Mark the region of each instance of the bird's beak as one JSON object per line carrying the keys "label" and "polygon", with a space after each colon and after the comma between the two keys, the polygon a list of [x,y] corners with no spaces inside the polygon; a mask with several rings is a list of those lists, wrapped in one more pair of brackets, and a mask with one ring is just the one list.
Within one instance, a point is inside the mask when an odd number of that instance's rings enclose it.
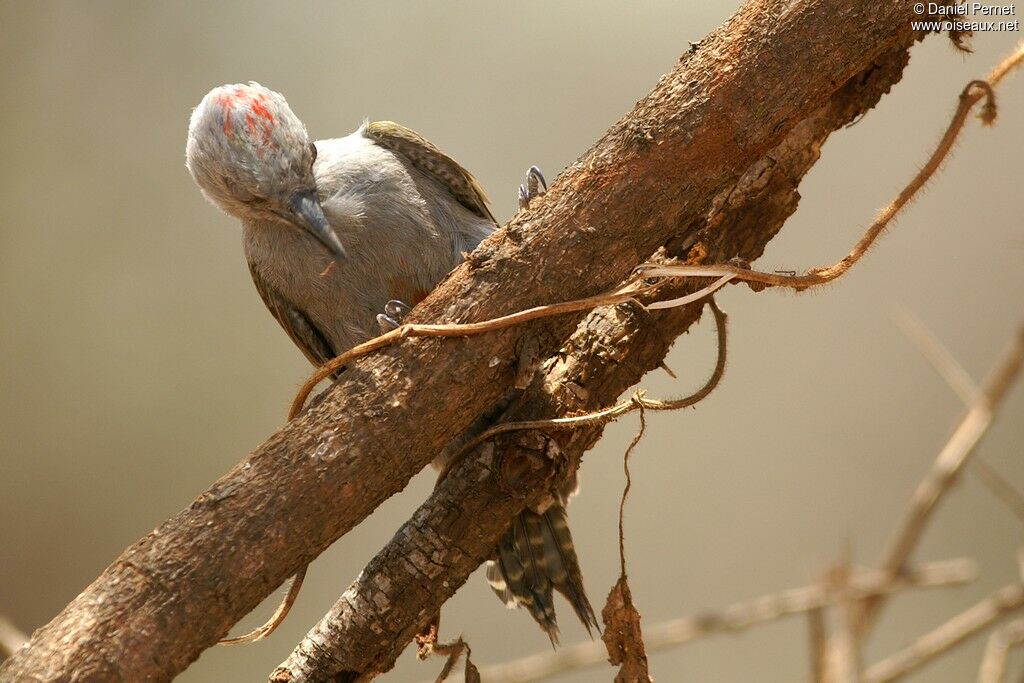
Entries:
{"label": "bird's beak", "polygon": [[315,190],[310,189],[296,192],[292,197],[289,207],[298,225],[312,235],[324,245],[338,261],[346,259],[347,254],[340,240],[334,230],[327,221]]}

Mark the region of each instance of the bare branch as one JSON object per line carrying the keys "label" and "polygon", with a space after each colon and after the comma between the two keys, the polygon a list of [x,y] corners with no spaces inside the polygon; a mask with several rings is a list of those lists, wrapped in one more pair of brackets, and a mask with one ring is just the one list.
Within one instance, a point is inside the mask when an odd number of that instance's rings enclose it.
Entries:
{"label": "bare branch", "polygon": [[826,611],[824,607],[815,607],[807,610],[808,626],[808,632],[811,679],[812,683],[826,683],[827,652],[828,641],[826,623]]}
{"label": "bare branch", "polygon": [[[428,502],[361,574],[358,580],[275,673],[275,680],[314,680],[340,670],[352,673],[386,670],[412,634],[407,624],[435,612],[476,566],[469,562],[437,565],[428,591],[419,575],[409,572],[398,558],[446,552],[435,539],[459,537],[459,552],[480,562],[488,556],[515,513],[521,491],[505,482],[496,484],[478,470],[453,471]],[[796,208],[798,182],[817,159],[820,147],[829,134],[865,111],[896,81],[908,57],[902,46],[892,48],[861,75],[853,76],[812,114],[746,170],[733,186],[723,189],[708,215],[666,246],[665,255],[692,263],[724,261],[736,254],[750,261],[749,253],[759,254],[768,238]],[[626,304],[594,311],[548,363],[550,380],[540,391],[526,393],[518,408],[508,411],[503,421],[549,420],[553,415],[570,415],[604,406],[649,370],[659,367],[674,337],[689,326],[696,316],[694,307],[649,312]],[[556,433],[529,448],[514,448],[509,459],[530,462],[529,451],[555,446],[571,472],[587,448],[597,441],[600,425]],[[534,492],[554,485],[540,471],[533,480]],[[387,596],[400,596],[401,600],[381,599],[377,581],[388,586]],[[478,486],[493,488],[477,499]],[[467,524],[478,536],[466,537]],[[484,449],[482,457],[495,457]]]}
{"label": "bare branch", "polygon": [[[915,14],[905,1],[818,0],[792,3],[751,2],[684,59],[539,200],[486,242],[410,314],[410,323],[473,323],[528,309],[540,302],[590,297],[623,284],[640,262],[667,245],[671,257],[699,250],[713,261],[756,258],[796,203],[795,185],[817,157],[817,146],[834,129],[872,106],[898,78],[915,35],[909,28]],[[550,358],[577,327],[583,314],[570,314],[450,343],[440,339],[415,339],[354,360],[320,403],[289,423],[182,512],[130,547],[50,623],[36,631],[29,646],[0,666],[0,678],[74,678],[84,672],[95,678],[127,680],[166,679],[181,671],[268,594],[408,483],[448,442],[509,393],[514,384],[517,346],[528,332],[544,340],[538,353]],[[385,670],[418,626],[410,613],[446,598],[487,554],[481,551],[436,569],[428,554],[420,566],[383,577],[413,581],[408,575],[424,568],[442,585],[420,586],[429,598],[410,590],[408,604],[392,610],[396,619],[360,657],[369,672]],[[694,321],[695,311],[644,313],[661,326],[644,337],[650,347],[618,345],[631,353],[622,372],[599,375],[607,385],[590,388],[598,408],[661,360],[673,337]],[[481,548],[529,497],[521,492],[494,508],[485,528],[469,525],[444,543],[445,557],[452,558],[462,544]],[[574,430],[562,451],[579,454],[601,429]],[[360,644],[373,640],[372,622],[381,607],[367,603]],[[523,411],[532,418],[566,415],[565,403],[554,410]],[[462,378],[438,391],[437,377]],[[594,354],[587,371],[610,362]],[[621,306],[593,316],[625,316]],[[795,176],[776,175],[776,165]]]}
{"label": "bare branch", "polygon": [[11,656],[29,641],[27,636],[22,632],[8,619],[0,614],[0,662]]}
{"label": "bare branch", "polygon": [[[717,612],[701,614],[651,625],[645,628],[645,643],[649,653],[682,645],[707,636],[738,632],[756,625],[795,615],[818,612],[833,604],[837,597],[827,584],[820,583],[732,605]],[[858,599],[873,595],[888,594],[911,587],[938,587],[957,586],[975,580],[978,566],[971,560],[963,558],[924,565],[895,578],[876,570],[854,572],[850,578],[851,597]],[[581,643],[550,653],[545,653],[482,669],[481,677],[489,683],[525,683],[542,680],[563,672],[606,663],[607,652],[601,643]]]}
{"label": "bare branch", "polygon": [[[489,557],[509,522],[529,502],[575,470],[584,451],[593,445],[600,433],[601,424],[585,426],[558,441],[555,437],[517,430],[507,439],[479,444],[471,456],[459,459],[428,499],[360,575],[343,596],[272,675],[271,681],[351,680],[362,672],[387,670],[404,647],[409,626],[428,619],[483,560]],[[622,306],[593,312],[567,343],[557,362],[547,364],[532,386],[505,413],[511,424],[522,424],[521,416],[552,412],[563,414],[604,398],[596,383],[607,374],[615,376],[639,370],[626,362],[594,366],[594,358],[659,328],[639,306]],[[721,356],[715,371],[696,395],[703,395],[718,382],[724,362],[725,315],[714,306]],[[643,369],[655,368],[671,337],[661,336],[662,346],[643,345],[635,358]],[[673,316],[675,325],[688,325],[695,313],[689,310],[688,317]]]}
{"label": "bare branch", "polygon": [[1004,477],[994,468],[986,463],[984,459],[976,457],[971,462],[971,470],[996,498],[1001,502],[1022,521],[1024,521],[1024,496]]}
{"label": "bare branch", "polygon": [[910,311],[902,307],[893,307],[892,316],[904,334],[915,346],[950,387],[961,399],[967,408],[978,401],[979,388],[969,374],[944,345],[920,319]]}
{"label": "bare branch", "polygon": [[[906,336],[910,339],[948,384],[960,397],[968,408],[980,400],[980,390],[963,367],[935,335],[912,312],[900,307],[893,309],[893,316]],[[989,465],[981,458],[976,457],[971,462],[972,470],[989,491],[1020,519],[1024,522],[1024,497],[996,469]]]}
{"label": "bare branch", "polygon": [[848,557],[831,574],[830,588],[836,597],[835,601],[839,612],[836,621],[835,635],[831,639],[827,652],[826,680],[830,683],[859,683],[861,676],[861,657],[860,642],[854,626],[854,609],[857,599],[850,589],[850,569]]}
{"label": "bare branch", "polygon": [[920,191],[939,169],[949,154],[973,107],[984,98],[985,102],[980,117],[985,125],[994,122],[996,114],[994,88],[1005,76],[1024,62],[1024,41],[991,72],[987,80],[976,80],[969,83],[961,93],[958,106],[946,131],[933,152],[920,170],[889,205],[885,207],[850,252],[840,260],[826,267],[812,269],[801,275],[787,275],[754,271],[735,265],[720,265],[701,267],[650,264],[642,267],[642,272],[650,276],[677,277],[718,277],[718,281],[708,289],[710,293],[731,281],[743,281],[757,287],[785,287],[800,291],[832,282],[846,273],[865,255],[896,216]]}
{"label": "bare branch", "polygon": [[[992,422],[996,411],[1009,388],[1017,377],[1024,362],[1024,326],[1018,331],[983,383],[978,398],[965,415],[936,459],[931,469],[919,484],[913,495],[908,512],[885,552],[879,565],[882,570],[897,573],[903,569],[917,545],[941,498],[950,489]],[[884,596],[865,601],[858,627],[861,633],[866,632],[884,602]]]}
{"label": "bare branch", "polygon": [[885,683],[896,680],[914,671],[1008,615],[1024,608],[1024,585],[1012,584],[1001,589],[931,632],[921,637],[913,645],[868,668],[863,678],[864,683]]}
{"label": "bare branch", "polygon": [[1011,649],[1024,643],[1024,619],[1018,619],[998,629],[992,634],[987,642],[981,665],[979,670],[978,683],[1003,683],[1005,674],[1007,658]]}

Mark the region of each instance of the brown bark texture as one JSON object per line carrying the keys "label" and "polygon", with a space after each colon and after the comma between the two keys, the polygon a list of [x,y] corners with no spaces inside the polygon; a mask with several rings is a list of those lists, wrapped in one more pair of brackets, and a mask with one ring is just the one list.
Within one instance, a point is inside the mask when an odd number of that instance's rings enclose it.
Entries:
{"label": "brown bark texture", "polygon": [[[388,670],[423,622],[440,607],[487,557],[514,515],[541,492],[558,488],[559,479],[574,471],[584,452],[598,441],[603,427],[593,426],[541,436],[534,432],[515,432],[483,445],[456,467],[272,676],[272,681],[350,681]],[[700,255],[704,262],[723,261],[734,255],[753,260],[797,207],[799,181],[818,159],[820,147],[830,133],[862,115],[898,80],[908,59],[907,45],[900,44],[874,59],[864,71],[855,75],[748,169],[694,227],[667,243],[667,256]],[[699,318],[701,305],[649,312],[629,303],[593,311],[543,367],[539,379],[504,414],[499,422],[539,420],[604,407],[661,362],[677,336]],[[503,468],[496,473],[495,458],[499,454]],[[663,291],[668,297],[682,292]]]}
{"label": "brown bark texture", "polygon": [[[191,663],[273,590],[398,491],[448,443],[510,391],[524,334],[536,341],[541,357],[563,359],[549,363],[507,417],[545,416],[606,404],[659,362],[673,340],[698,314],[693,310],[648,314],[626,304],[588,315],[565,316],[465,339],[412,339],[352,363],[319,404],[285,426],[178,514],[133,545],[47,625],[36,631],[29,645],[0,667],[0,681],[168,680]],[[483,320],[544,303],[588,296],[611,289],[662,246],[680,255],[700,244],[707,262],[756,257],[797,203],[796,185],[830,131],[866,110],[899,78],[913,35],[910,3],[825,0],[784,1],[751,1],[689,54],[585,155],[562,174],[547,195],[487,241],[410,315],[410,322],[467,322]],[[487,555],[509,520],[555,476],[549,463],[573,462],[600,434],[599,428],[562,435],[515,434],[466,458],[362,575],[377,582],[356,595],[348,623],[362,650],[338,654],[331,677],[345,671],[370,674],[388,669],[416,629]]]}

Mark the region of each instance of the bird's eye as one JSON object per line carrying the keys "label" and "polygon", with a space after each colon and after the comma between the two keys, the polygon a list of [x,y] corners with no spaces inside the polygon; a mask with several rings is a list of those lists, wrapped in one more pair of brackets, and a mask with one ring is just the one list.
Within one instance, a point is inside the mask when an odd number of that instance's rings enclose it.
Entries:
{"label": "bird's eye", "polygon": [[312,166],[315,162],[317,158],[317,148],[315,143],[310,143],[310,147],[311,157],[310,165]]}

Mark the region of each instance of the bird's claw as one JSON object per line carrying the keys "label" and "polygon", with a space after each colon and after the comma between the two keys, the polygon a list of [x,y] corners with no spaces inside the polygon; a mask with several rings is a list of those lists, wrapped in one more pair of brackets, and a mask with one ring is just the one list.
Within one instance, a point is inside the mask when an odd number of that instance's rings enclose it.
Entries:
{"label": "bird's claw", "polygon": [[389,300],[385,305],[384,310],[387,315],[399,321],[400,321],[411,311],[411,307],[407,304],[399,300]]}
{"label": "bird's claw", "polygon": [[547,191],[547,183],[540,169],[535,165],[531,166],[526,175],[526,183],[519,185],[518,196],[518,202],[521,209],[528,208],[531,201],[537,197],[541,196]]}
{"label": "bird's claw", "polygon": [[376,315],[376,319],[383,334],[389,332],[399,327],[402,321],[411,309],[408,305],[399,300],[389,300],[384,307],[384,313]]}

